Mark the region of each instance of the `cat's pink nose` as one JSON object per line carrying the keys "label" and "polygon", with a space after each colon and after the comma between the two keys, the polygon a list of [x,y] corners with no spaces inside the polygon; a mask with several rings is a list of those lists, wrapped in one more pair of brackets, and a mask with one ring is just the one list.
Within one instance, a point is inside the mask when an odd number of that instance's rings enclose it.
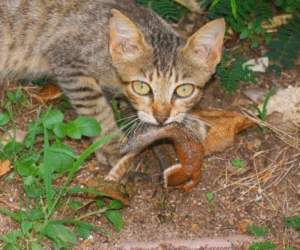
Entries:
{"label": "cat's pink nose", "polygon": [[164,122],[169,118],[166,116],[160,115],[156,115],[155,117],[157,121],[159,124],[160,125],[164,124]]}

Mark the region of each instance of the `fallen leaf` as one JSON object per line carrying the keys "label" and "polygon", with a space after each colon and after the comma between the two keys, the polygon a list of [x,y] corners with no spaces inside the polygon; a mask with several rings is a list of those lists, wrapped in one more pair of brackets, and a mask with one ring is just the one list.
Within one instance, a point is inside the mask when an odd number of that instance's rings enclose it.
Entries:
{"label": "fallen leaf", "polygon": [[47,82],[43,87],[38,95],[38,96],[33,98],[33,101],[37,102],[41,102],[52,101],[57,99],[61,96],[62,92],[56,84],[52,82]]}
{"label": "fallen leaf", "polygon": [[265,171],[262,177],[262,181],[266,181],[265,182],[269,180],[271,175],[270,171],[268,170],[269,171]]}
{"label": "fallen leaf", "polygon": [[4,175],[10,171],[11,167],[11,162],[8,160],[4,161],[4,162],[0,160],[0,177]]}
{"label": "fallen leaf", "polygon": [[244,219],[238,226],[238,228],[237,228],[240,233],[246,233],[247,231],[247,225],[250,225],[250,227],[253,223],[253,221],[246,219]]}
{"label": "fallen leaf", "polygon": [[193,116],[197,116],[211,126],[211,127],[206,136],[204,141],[204,145],[205,155],[208,155],[214,152],[222,152],[228,147],[232,146],[234,141],[234,136],[240,132],[252,127],[256,124],[253,121],[239,114],[233,110],[208,110],[204,111],[199,109],[194,109],[192,113]]}

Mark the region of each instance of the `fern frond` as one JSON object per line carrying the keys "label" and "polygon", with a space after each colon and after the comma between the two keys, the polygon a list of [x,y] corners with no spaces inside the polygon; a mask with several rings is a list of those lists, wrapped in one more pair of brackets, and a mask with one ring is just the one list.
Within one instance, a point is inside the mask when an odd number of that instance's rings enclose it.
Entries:
{"label": "fern frond", "polygon": [[300,55],[300,14],[294,15],[294,18],[289,21],[289,23],[284,25],[280,27],[275,35],[274,41],[270,41],[267,46],[271,49],[266,54],[269,58],[269,59],[273,61],[276,66],[283,65],[286,69],[290,69],[295,63],[298,59]]}
{"label": "fern frond", "polygon": [[265,1],[256,1],[255,5],[253,7],[253,12],[255,16],[256,20],[255,21],[259,23],[263,21],[269,21],[272,19],[273,15],[271,8],[270,3],[269,3]]}
{"label": "fern frond", "polygon": [[182,15],[187,13],[188,11],[186,8],[179,4],[171,0],[135,0],[136,3],[147,6],[151,8],[163,18],[166,19],[171,19],[175,21],[178,21]]}

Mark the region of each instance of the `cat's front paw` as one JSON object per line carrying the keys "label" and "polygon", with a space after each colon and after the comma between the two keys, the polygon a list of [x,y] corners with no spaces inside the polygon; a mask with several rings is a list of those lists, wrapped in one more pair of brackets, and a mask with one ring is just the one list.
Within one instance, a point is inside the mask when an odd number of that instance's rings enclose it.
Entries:
{"label": "cat's front paw", "polygon": [[112,138],[112,139],[100,147],[95,151],[95,154],[97,158],[97,160],[100,164],[105,165],[112,167],[116,165],[120,159],[121,157],[120,151],[121,145],[120,139],[118,138]]}

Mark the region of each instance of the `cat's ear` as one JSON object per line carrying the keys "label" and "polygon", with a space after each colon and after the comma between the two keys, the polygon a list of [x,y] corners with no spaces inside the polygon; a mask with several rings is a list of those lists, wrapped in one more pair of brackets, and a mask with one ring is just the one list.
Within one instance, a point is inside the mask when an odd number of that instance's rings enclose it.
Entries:
{"label": "cat's ear", "polygon": [[199,67],[203,67],[203,63],[207,66],[209,70],[213,72],[216,66],[221,59],[223,48],[223,43],[226,24],[223,18],[217,19],[208,23],[201,28],[194,34],[190,37],[185,45],[182,50],[182,55],[186,58],[191,61],[196,65],[199,65]]}
{"label": "cat's ear", "polygon": [[114,62],[119,63],[131,61],[139,57],[144,52],[149,50],[149,46],[146,42],[142,33],[134,23],[127,17],[119,11],[115,9],[111,9],[112,16],[109,21],[109,50]]}

